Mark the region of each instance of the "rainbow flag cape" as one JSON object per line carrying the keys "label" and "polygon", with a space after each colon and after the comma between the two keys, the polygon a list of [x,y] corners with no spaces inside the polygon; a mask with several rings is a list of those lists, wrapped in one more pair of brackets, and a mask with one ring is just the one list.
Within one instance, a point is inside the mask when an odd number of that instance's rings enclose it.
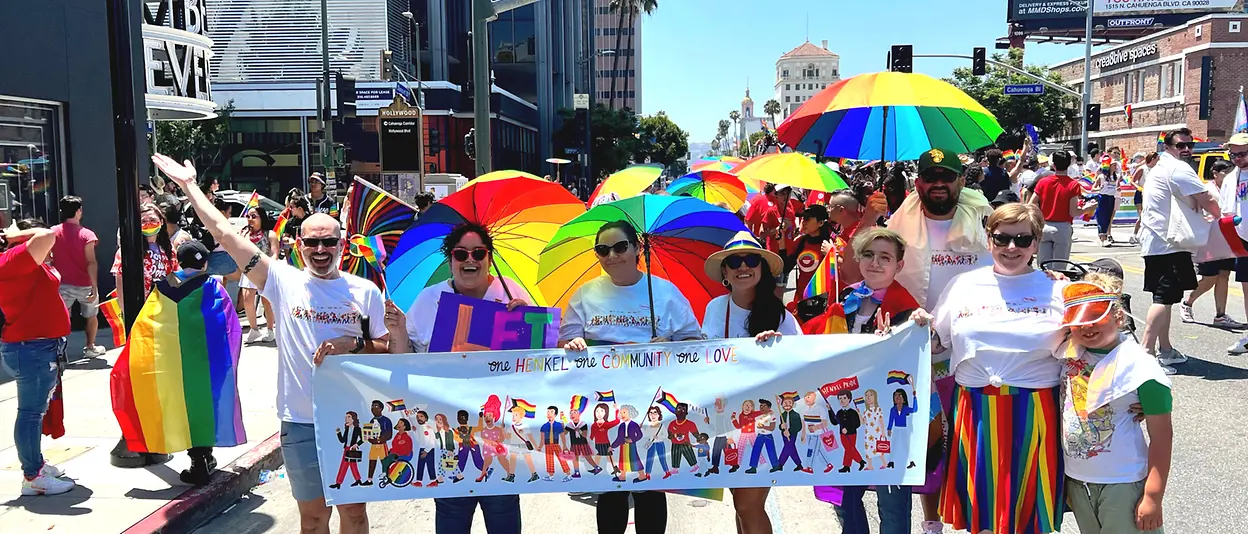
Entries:
{"label": "rainbow flag cape", "polygon": [[115,297],[102,303],[100,307],[112,332],[114,348],[123,346],[126,342],[126,333],[124,321],[120,304]]}
{"label": "rainbow flag cape", "polygon": [[679,402],[673,394],[660,390],[658,395],[656,397],[655,403],[660,406],[675,414],[677,405]]}
{"label": "rainbow flag cape", "polygon": [[886,380],[886,384],[892,384],[907,385],[910,375],[902,371],[894,370],[889,372]]}
{"label": "rainbow flag cape", "polygon": [[[839,296],[835,294],[836,290],[836,254],[831,250],[822,260],[804,291],[802,297],[804,299],[823,294],[829,294],[832,299],[836,299]],[[843,246],[841,239],[837,237],[836,249]]]}
{"label": "rainbow flag cape", "polygon": [[525,418],[535,418],[536,414],[536,405],[522,399],[512,399],[512,410],[519,408],[523,410]]}
{"label": "rainbow flag cape", "polygon": [[583,413],[587,409],[588,403],[588,398],[584,396],[580,395],[574,395],[571,399],[570,407],[574,410]]}
{"label": "rainbow flag cape", "polygon": [[598,402],[615,402],[615,398],[613,390],[609,390],[607,391],[597,391],[596,394]]}
{"label": "rainbow flag cape", "polygon": [[199,446],[232,447],[246,442],[237,387],[237,373],[241,343],[241,328],[231,300],[224,287],[212,277],[202,273],[182,281],[175,275],[156,284],[136,319],[129,341],[111,372],[111,396],[113,409],[130,451],[136,452],[173,453]]}

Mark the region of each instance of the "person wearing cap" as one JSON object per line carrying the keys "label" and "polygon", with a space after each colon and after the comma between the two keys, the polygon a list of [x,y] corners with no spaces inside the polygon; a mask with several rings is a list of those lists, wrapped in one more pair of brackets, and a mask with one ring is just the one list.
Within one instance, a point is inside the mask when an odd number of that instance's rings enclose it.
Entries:
{"label": "person wearing cap", "polygon": [[1080,212],[1078,205],[1082,195],[1082,188],[1067,172],[1071,162],[1071,154],[1066,151],[1058,151],[1051,156],[1058,172],[1038,180],[1029,199],[1029,203],[1040,207],[1045,222],[1037,257],[1039,266],[1050,260],[1069,260],[1073,237],[1073,220]]}
{"label": "person wearing cap", "polygon": [[[1248,212],[1248,133],[1235,133],[1225,145],[1231,162],[1236,167],[1224,177],[1219,192],[1219,203],[1224,215],[1239,216],[1242,220],[1234,229],[1241,240],[1248,240]],[[1235,265],[1236,279],[1244,290],[1248,290],[1248,258],[1238,258]],[[1248,353],[1248,336],[1244,336],[1226,350],[1231,354],[1241,354]],[[1245,314],[1248,315],[1248,300],[1245,300]]]}
{"label": "person wearing cap", "polygon": [[[1170,467],[1173,441],[1171,381],[1159,363],[1129,336],[1122,334],[1126,318],[1121,302],[1122,280],[1109,274],[1090,273],[1081,281],[1066,286],[1062,293],[1064,310],[1061,327],[1070,331],[1070,337],[1054,354],[1062,361],[1062,394],[1061,403],[1066,494],[1081,531],[1114,533],[1162,532],[1163,517],[1162,504]],[[1132,408],[1138,403],[1149,435],[1147,442]]]}
{"label": "person wearing cap", "polygon": [[[934,307],[949,283],[956,275],[992,265],[992,258],[988,250],[988,239],[983,227],[983,220],[992,212],[988,201],[980,191],[963,189],[960,177],[964,169],[955,151],[935,148],[922,154],[918,162],[919,176],[915,183],[915,194],[909,195],[889,220],[888,227],[899,235],[907,244],[904,255],[906,259],[896,278],[924,308],[934,314],[938,312]],[[932,409],[932,417],[938,420],[951,412],[954,381],[947,363],[951,353],[933,352],[933,376],[941,410]],[[927,483],[914,491],[921,494],[925,520],[922,524],[925,534],[942,530],[937,501],[943,482],[941,475],[944,467],[938,467],[935,473],[929,475]]]}
{"label": "person wearing cap", "polygon": [[[948,365],[957,383],[950,434],[956,437],[948,453],[946,478],[940,501],[940,516],[956,530],[1003,533],[1060,531],[1063,497],[1060,445],[1061,429],[1058,411],[1061,364],[1053,355],[1065,336],[1061,328],[1063,282],[1030,265],[1045,223],[1038,205],[1011,203],[996,209],[987,219],[992,265],[958,275],[951,281],[936,305],[932,325],[937,343],[952,353]],[[988,462],[975,461],[1009,448],[1010,452]],[[977,495],[999,496],[986,502]],[[979,409],[991,403],[994,410]]]}
{"label": "person wearing cap", "polygon": [[326,183],[325,178],[318,172],[309,176],[309,201],[313,213],[324,213],[336,219],[339,217],[340,208],[338,202],[332,197],[326,194]]}

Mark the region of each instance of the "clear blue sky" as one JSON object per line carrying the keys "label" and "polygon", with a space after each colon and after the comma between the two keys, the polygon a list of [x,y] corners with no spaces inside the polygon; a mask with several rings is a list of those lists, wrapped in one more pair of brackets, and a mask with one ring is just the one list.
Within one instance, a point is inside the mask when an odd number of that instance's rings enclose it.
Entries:
{"label": "clear blue sky", "polygon": [[[758,115],[764,102],[774,96],[775,60],[806,40],[809,13],[809,41],[817,45],[826,38],[830,49],[840,55],[842,77],[885,69],[886,56],[891,44],[913,44],[916,54],[933,53],[970,54],[975,46],[987,47],[991,55],[996,38],[1007,35],[1006,0],[879,0],[863,2],[844,0],[659,0],[658,10],[643,22],[643,115],[664,111],[681,127],[691,133],[690,141],[711,141],[718,122],[740,106],[748,76]],[[1027,44],[1025,61],[1029,64],[1051,64],[1083,55],[1083,45]],[[969,60],[916,58],[914,71],[945,78],[957,66],[969,66]]]}

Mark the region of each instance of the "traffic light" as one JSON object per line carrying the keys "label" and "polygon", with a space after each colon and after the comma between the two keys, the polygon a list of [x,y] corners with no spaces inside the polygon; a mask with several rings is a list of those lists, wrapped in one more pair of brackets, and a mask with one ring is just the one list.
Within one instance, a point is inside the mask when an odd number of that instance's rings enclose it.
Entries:
{"label": "traffic light", "polygon": [[1209,120],[1212,112],[1214,108],[1213,103],[1214,89],[1213,76],[1216,69],[1213,57],[1209,56],[1202,56],[1201,62],[1200,86],[1198,116],[1199,120]]}
{"label": "traffic light", "polygon": [[1100,131],[1100,118],[1101,104],[1088,104],[1085,110],[1084,119],[1085,117],[1085,129],[1089,132]]}
{"label": "traffic light", "polygon": [[476,160],[475,133],[475,128],[472,128],[464,137],[464,144],[465,152],[469,158]]}
{"label": "traffic light", "polygon": [[978,76],[986,75],[986,49],[983,47],[977,47],[973,49],[972,70],[973,75]]}
{"label": "traffic light", "polygon": [[339,119],[351,117],[356,117],[357,104],[356,99],[356,77],[343,75],[341,72],[335,72],[336,84],[337,115]]}
{"label": "traffic light", "polygon": [[913,45],[893,45],[891,48],[891,55],[890,70],[893,72],[911,73],[913,64]]}
{"label": "traffic light", "polygon": [[392,60],[392,52],[388,50],[382,50],[380,53],[380,79],[383,81],[390,81],[394,76]]}

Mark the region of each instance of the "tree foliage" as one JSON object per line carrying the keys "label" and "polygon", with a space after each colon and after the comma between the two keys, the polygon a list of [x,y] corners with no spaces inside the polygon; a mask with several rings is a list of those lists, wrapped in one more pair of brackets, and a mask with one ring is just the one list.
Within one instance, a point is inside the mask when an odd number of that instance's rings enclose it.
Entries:
{"label": "tree foliage", "polygon": [[782,110],[779,100],[771,99],[764,103],[764,112],[768,115],[771,120],[769,127],[773,129],[777,127],[775,120],[776,115],[780,114]]}
{"label": "tree foliage", "polygon": [[[218,112],[218,116],[214,119],[204,120],[157,121],[154,133],[156,150],[178,161],[191,160],[201,177],[215,177],[224,182],[228,181],[228,156],[225,152],[225,146],[229,141],[234,107],[232,101]],[[151,138],[153,134],[149,134],[149,149],[151,146]]]}
{"label": "tree foliage", "polygon": [[[1021,146],[1021,140],[1025,135],[1024,124],[1032,124],[1042,138],[1054,136],[1064,130],[1069,122],[1078,116],[1079,99],[1047,87],[1044,95],[1004,96],[1004,87],[1009,84],[1032,84],[1036,81],[989,64],[986,76],[973,76],[971,68],[957,68],[946,81],[959,88],[994,114],[1005,132],[998,144],[1007,147]],[[1024,67],[1022,49],[1009,49],[1008,54],[993,54],[994,60],[1026,71],[1060,85],[1064,85],[1060,76],[1046,67],[1034,65]]]}
{"label": "tree foliage", "polygon": [[639,121],[637,142],[634,149],[634,162],[658,162],[666,167],[672,168],[678,160],[686,156],[689,150],[688,139],[689,134],[673,122],[663,111],[659,111],[656,115],[643,117]]}
{"label": "tree foliage", "polygon": [[[593,108],[591,131],[592,138],[591,163],[595,177],[609,175],[629,165],[634,153],[634,148],[639,141],[637,134],[639,125],[636,116],[630,108],[614,110],[602,104],[598,104]],[[557,111],[562,124],[553,136],[554,146],[559,153],[564,153],[566,148],[583,149],[585,136],[585,122],[583,114],[578,114],[575,110],[565,108]]]}

